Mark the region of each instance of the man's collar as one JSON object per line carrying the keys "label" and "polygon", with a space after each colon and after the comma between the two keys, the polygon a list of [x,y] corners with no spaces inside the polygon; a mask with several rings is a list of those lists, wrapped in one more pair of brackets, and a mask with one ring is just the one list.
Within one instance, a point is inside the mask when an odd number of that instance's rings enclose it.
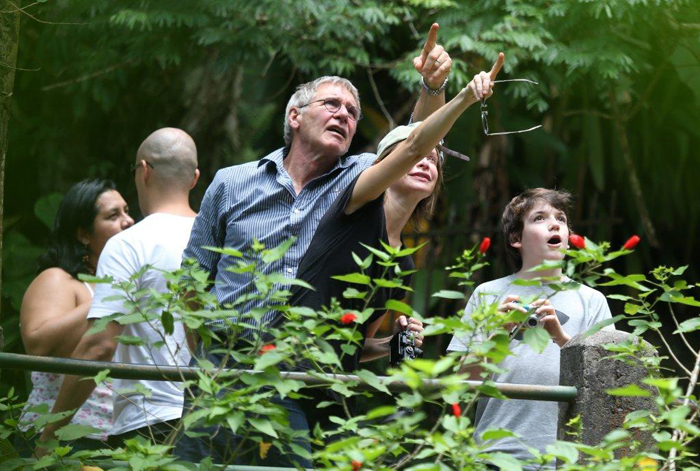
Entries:
{"label": "man's collar", "polygon": [[258,162],[258,167],[268,162],[272,162],[278,167],[282,166],[284,158],[288,152],[288,149],[285,147],[278,149],[269,154],[262,158]]}
{"label": "man's collar", "polygon": [[[265,156],[258,161],[258,167],[269,162],[274,163],[278,168],[282,167],[284,158],[286,158],[289,151],[288,147],[283,147]],[[327,173],[329,173],[339,168],[346,168],[348,167],[357,160],[357,156],[346,154],[338,159],[338,160],[332,169]]]}

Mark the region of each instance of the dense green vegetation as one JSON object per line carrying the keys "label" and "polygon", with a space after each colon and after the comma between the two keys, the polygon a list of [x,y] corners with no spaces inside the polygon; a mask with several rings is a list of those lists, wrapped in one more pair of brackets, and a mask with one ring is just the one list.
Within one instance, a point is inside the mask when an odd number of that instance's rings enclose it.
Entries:
{"label": "dense green vegetation", "polygon": [[[698,279],[696,244],[700,222],[700,206],[696,204],[700,110],[700,11],[695,0],[513,1],[408,0],[399,2],[329,0],[159,1],[117,2],[74,1],[3,3],[1,16],[22,7],[17,70],[12,100],[5,187],[2,320],[8,351],[21,351],[16,318],[23,291],[34,274],[34,261],[44,245],[58,196],[76,181],[91,176],[112,177],[137,213],[135,193],[128,169],[139,143],[152,131],[166,125],[185,128],[198,143],[203,177],[195,197],[200,197],[217,168],[258,158],[282,145],[283,108],[295,85],[323,74],[342,74],[360,88],[365,118],[360,124],[352,150],[371,149],[392,122],[407,121],[419,83],[410,63],[432,21],[441,23],[439,39],[455,60],[448,94],[465,85],[472,74],[489,67],[498,51],[506,52],[505,78],[531,78],[540,86],[512,85],[498,89],[489,104],[492,130],[513,130],[544,123],[543,130],[504,138],[483,136],[477,110],[470,110],[448,137],[448,145],[472,157],[472,163],[448,162],[446,190],[437,216],[427,231],[431,241],[422,258],[425,269],[417,278],[413,304],[441,315],[450,309],[444,301],[432,306],[426,294],[446,284],[441,267],[485,234],[500,242],[496,223],[508,198],[531,186],[565,187],[575,192],[574,228],[587,236],[621,245],[632,232],[644,240],[636,256],[625,259],[626,269],[642,272],[658,265],[690,265],[689,278]],[[494,244],[494,264],[485,271],[485,279],[501,275],[508,269],[499,243]]]}

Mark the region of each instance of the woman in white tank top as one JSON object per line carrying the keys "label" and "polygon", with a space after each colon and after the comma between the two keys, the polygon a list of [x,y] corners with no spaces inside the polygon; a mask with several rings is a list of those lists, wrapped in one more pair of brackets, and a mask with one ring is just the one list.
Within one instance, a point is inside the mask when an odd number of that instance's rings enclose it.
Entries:
{"label": "woman in white tank top", "polygon": [[[31,355],[69,357],[88,326],[86,318],[93,294],[92,286],[77,279],[79,274],[94,274],[99,255],[110,237],[133,225],[126,202],[116,190],[113,182],[105,180],[85,180],[73,186],[66,194],[60,205],[55,219],[47,252],[39,258],[38,274],[24,294],[20,316],[20,329],[26,352]],[[20,420],[20,430],[27,432],[24,437],[17,436],[14,443],[22,456],[30,456],[33,452],[34,433],[40,433],[31,426],[39,415],[34,409],[45,404],[50,412],[60,388],[64,376],[50,373],[32,372],[31,377],[33,388]],[[102,383],[78,411],[71,423],[95,427],[99,432],[71,444],[76,449],[101,448],[112,423],[112,392]]]}

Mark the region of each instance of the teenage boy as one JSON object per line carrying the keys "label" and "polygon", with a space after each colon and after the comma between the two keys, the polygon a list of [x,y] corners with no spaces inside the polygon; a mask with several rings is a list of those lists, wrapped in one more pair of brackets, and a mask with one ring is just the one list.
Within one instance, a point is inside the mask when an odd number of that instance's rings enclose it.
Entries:
{"label": "teenage boy", "polygon": [[[514,281],[545,277],[552,279],[568,280],[559,268],[534,272],[528,270],[547,261],[558,261],[564,258],[563,249],[567,249],[570,231],[567,215],[571,202],[571,195],[564,191],[537,188],[528,190],[510,201],[501,217],[507,252],[520,268],[516,273],[478,286],[470,298],[462,320],[467,321],[478,306],[499,303],[499,311],[504,313],[515,310],[534,312],[539,318],[540,324],[550,335],[551,341],[542,353],[537,353],[522,341],[522,335],[517,333],[508,346],[513,353],[497,365],[504,372],[493,375],[493,381],[522,384],[559,385],[560,349],[574,336],[587,330],[595,324],[612,316],[603,293],[581,284],[578,289],[555,292],[544,283],[533,286],[513,285]],[[547,445],[555,442],[557,433],[558,404],[553,402],[483,398],[478,401],[475,420],[477,441],[487,429],[504,428],[515,432],[519,437],[508,437],[488,442],[486,451],[508,453],[521,460],[532,458],[528,448],[534,448],[544,453]],[[447,351],[468,352],[467,340],[454,336]],[[544,469],[555,468],[553,460]],[[539,465],[523,469],[543,469]]]}

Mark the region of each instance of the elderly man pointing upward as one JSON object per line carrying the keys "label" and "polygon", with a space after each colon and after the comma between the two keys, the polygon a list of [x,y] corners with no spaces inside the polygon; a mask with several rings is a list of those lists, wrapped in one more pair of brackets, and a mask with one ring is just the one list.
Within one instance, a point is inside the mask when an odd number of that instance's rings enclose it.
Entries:
{"label": "elderly man pointing upward", "polygon": [[[291,237],[297,238],[283,258],[265,267],[266,273],[281,272],[293,278],[321,218],[339,194],[361,172],[372,164],[376,158],[375,154],[347,155],[361,115],[361,107],[357,89],[347,79],[327,76],[299,86],[287,104],[284,125],[285,146],[257,161],[222,169],[216,175],[205,195],[184,256],[195,259],[215,282],[211,290],[223,306],[254,290],[250,275],[226,270],[235,264],[235,258],[202,249],[206,246],[223,247],[246,251],[255,238],[267,247],[275,247]],[[444,91],[451,65],[450,57],[437,42],[438,24],[433,24],[420,55],[414,59],[414,66],[421,76],[422,88],[412,119],[422,120],[446,103]],[[230,450],[237,450],[237,439],[227,427],[212,428],[201,438],[183,437],[174,452],[182,458],[196,462],[210,454],[214,462],[231,462]],[[204,355],[217,366],[224,362],[224,355],[216,352],[226,345],[251,339],[274,320],[276,313],[271,311],[262,317],[259,325],[250,318],[230,318],[228,322],[246,327],[234,338],[223,320],[211,322],[209,326],[222,340],[224,345],[213,345]],[[305,415],[297,402],[288,398],[278,401],[288,411],[290,427],[297,430],[309,430]],[[306,468],[311,467],[309,460],[296,456],[274,456],[272,450],[263,464],[267,466],[289,466],[294,462]],[[262,307],[259,301],[252,301],[245,305],[237,305],[236,309],[244,314],[252,309]],[[308,442],[302,445],[309,450]],[[228,366],[237,367],[229,361]]]}

